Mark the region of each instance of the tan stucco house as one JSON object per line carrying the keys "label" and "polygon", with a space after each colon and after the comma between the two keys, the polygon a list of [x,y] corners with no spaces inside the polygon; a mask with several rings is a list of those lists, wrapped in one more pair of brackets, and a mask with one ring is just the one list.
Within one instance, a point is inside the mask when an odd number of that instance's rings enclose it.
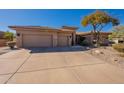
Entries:
{"label": "tan stucco house", "polygon": [[113,36],[112,41],[117,44],[120,43],[124,43],[124,36],[120,36],[122,37],[114,37]]}
{"label": "tan stucco house", "polygon": [[59,29],[46,27],[36,26],[10,26],[8,27],[14,30],[16,30],[16,37],[17,47],[22,48],[20,47],[31,48],[29,47],[33,48],[36,47],[34,48],[39,47],[58,47],[71,46],[75,44],[75,39],[77,27],[73,27],[63,26],[63,27]]}
{"label": "tan stucco house", "polygon": [[[92,44],[93,43],[93,39],[94,41],[95,39],[92,33],[91,32],[91,31],[87,32],[76,32],[76,43],[79,44],[82,42],[80,41],[86,40],[90,43]],[[102,38],[100,38],[103,44],[107,44],[105,45],[109,44],[108,36],[112,33],[110,32],[100,32],[100,37]]]}

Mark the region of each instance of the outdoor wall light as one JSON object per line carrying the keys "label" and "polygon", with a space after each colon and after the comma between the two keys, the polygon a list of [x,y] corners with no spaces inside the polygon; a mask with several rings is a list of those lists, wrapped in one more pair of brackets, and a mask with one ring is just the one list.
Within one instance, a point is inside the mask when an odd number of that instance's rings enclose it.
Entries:
{"label": "outdoor wall light", "polygon": [[17,36],[20,36],[20,33],[17,33]]}

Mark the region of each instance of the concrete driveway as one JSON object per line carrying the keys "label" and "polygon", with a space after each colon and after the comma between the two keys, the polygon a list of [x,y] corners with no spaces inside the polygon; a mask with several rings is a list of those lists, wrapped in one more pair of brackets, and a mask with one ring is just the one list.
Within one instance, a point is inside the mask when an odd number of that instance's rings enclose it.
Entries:
{"label": "concrete driveway", "polygon": [[13,51],[13,49],[12,51],[9,47],[5,46],[6,47],[0,47],[0,55],[6,53]]}
{"label": "concrete driveway", "polygon": [[90,55],[84,51],[80,51],[83,49],[71,48],[58,48],[54,49],[32,49],[32,51],[24,49],[17,50],[1,55],[0,56],[0,83],[25,83],[46,83],[44,84],[49,83],[74,83],[86,83],[84,84],[91,83],[124,83],[124,69],[111,65]]}

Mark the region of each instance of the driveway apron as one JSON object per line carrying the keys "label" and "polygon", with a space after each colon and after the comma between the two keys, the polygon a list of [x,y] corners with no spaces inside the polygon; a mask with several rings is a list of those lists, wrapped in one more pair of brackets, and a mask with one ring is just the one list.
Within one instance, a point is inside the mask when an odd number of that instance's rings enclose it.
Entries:
{"label": "driveway apron", "polygon": [[31,84],[54,84],[59,83],[66,84],[71,83],[73,84],[78,83],[76,84],[83,83],[124,83],[124,69],[114,66],[96,58],[95,58],[89,54],[84,51],[67,51],[63,50],[59,51],[52,51],[51,48],[49,52],[47,49],[45,53],[45,50],[44,52],[30,53],[30,50],[22,49],[20,50],[16,50],[0,56],[0,83],[8,83]]}

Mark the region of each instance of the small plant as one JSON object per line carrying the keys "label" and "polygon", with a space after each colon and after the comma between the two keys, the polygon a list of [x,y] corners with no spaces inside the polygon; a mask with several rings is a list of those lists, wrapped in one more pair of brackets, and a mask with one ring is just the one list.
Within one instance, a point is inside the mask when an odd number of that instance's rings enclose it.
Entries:
{"label": "small plant", "polygon": [[14,34],[11,32],[8,31],[4,33],[4,38],[8,41],[7,44],[10,48],[10,49],[14,49],[14,48],[16,44],[16,43],[17,42],[13,41],[14,37]]}
{"label": "small plant", "polygon": [[114,44],[112,47],[118,51],[120,52],[124,52],[124,44]]}
{"label": "small plant", "polygon": [[92,44],[87,40],[83,40],[81,43],[82,46],[90,46]]}
{"label": "small plant", "polygon": [[9,41],[8,43],[7,41],[7,45],[11,48],[9,49],[14,49],[14,48],[16,44],[17,43],[13,41]]}
{"label": "small plant", "polygon": [[4,33],[4,38],[9,41],[13,41],[14,36],[15,35],[11,32],[8,31]]}

